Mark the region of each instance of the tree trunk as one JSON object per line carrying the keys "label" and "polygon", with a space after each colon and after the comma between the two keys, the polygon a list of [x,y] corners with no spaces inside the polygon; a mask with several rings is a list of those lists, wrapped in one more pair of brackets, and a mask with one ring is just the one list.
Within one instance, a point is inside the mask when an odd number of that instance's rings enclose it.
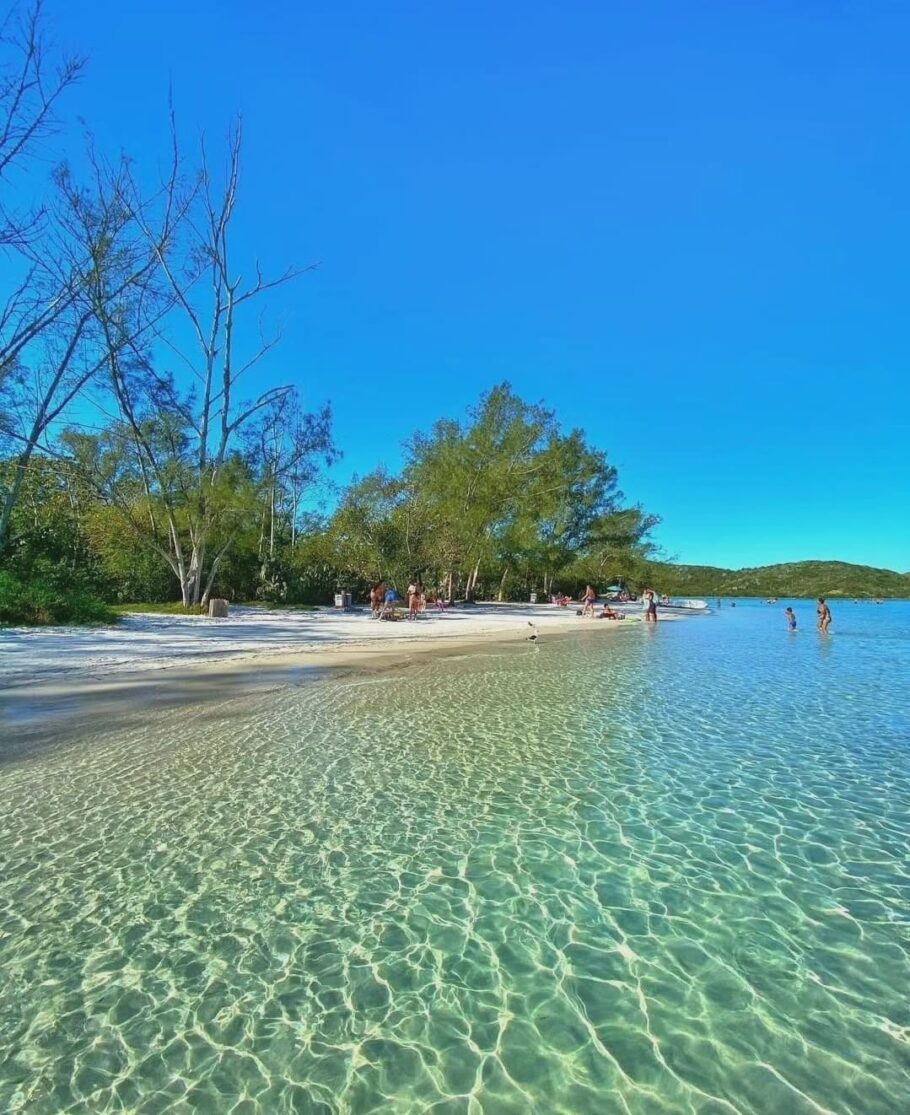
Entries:
{"label": "tree trunk", "polygon": [[454,574],[452,570],[447,573],[447,587],[446,591],[447,601],[449,605],[454,605]]}
{"label": "tree trunk", "polygon": [[12,484],[7,494],[0,512],[0,554],[1,556],[7,547],[12,512],[17,502],[24,481],[27,465],[33,448],[29,446],[19,457],[15,466],[15,471]]}
{"label": "tree trunk", "polygon": [[265,538],[265,512],[263,509],[260,519],[260,527],[258,547],[258,558],[261,564],[262,563],[264,554]]}
{"label": "tree trunk", "polygon": [[508,564],[504,568],[499,588],[498,597],[498,602],[503,602],[504,598],[505,588],[509,571]]}
{"label": "tree trunk", "polygon": [[275,541],[275,514],[276,492],[274,479],[271,486],[270,499],[270,521],[269,544],[269,555],[270,561],[274,559]]}
{"label": "tree trunk", "polygon": [[203,569],[204,565],[206,548],[204,543],[194,544],[191,560],[191,569],[193,573],[192,598],[193,605],[199,605],[201,598]]}
{"label": "tree trunk", "polygon": [[202,602],[205,606],[211,598],[211,594],[218,569],[222,560],[228,551],[233,542],[234,536],[232,535],[221,549],[215,556],[213,560],[202,598]]}

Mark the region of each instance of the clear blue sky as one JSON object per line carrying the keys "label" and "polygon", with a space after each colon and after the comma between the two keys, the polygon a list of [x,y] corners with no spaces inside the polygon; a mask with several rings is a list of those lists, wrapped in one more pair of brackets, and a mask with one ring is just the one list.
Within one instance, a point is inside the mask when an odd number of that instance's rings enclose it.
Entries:
{"label": "clear blue sky", "polygon": [[241,247],[270,263],[322,261],[320,269],[274,300],[286,324],[285,346],[266,374],[296,380],[312,403],[331,397],[345,459],[337,478],[398,462],[401,439],[441,415],[459,412],[491,384],[506,377],[530,400],[542,399],[612,454],[628,496],[664,517],[657,539],[678,560],[737,566],[820,556],[910,570],[910,313],[910,68],[910,7],[905,3],[859,2],[407,4],[102,0],[70,5],[51,0],[47,9],[58,39],[88,52],[91,69],[70,103],[108,148],[124,147],[145,162],[164,150],[167,85],[171,81],[185,134],[205,127],[213,143],[239,108],[247,121]]}

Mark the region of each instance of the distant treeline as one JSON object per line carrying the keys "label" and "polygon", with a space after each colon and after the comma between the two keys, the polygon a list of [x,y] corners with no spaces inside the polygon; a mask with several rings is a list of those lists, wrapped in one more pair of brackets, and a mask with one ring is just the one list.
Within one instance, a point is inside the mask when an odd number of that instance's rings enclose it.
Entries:
{"label": "distant treeline", "polygon": [[884,569],[835,561],[803,561],[736,570],[713,567],[654,562],[650,563],[651,576],[657,590],[676,596],[740,596],[813,598],[817,596],[859,598],[910,598],[910,575]]}

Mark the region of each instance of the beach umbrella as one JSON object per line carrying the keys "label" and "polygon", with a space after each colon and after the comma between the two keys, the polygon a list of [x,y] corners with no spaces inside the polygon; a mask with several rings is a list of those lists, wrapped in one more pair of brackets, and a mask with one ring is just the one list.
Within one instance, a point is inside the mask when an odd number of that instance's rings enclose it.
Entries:
{"label": "beach umbrella", "polygon": [[624,585],[613,585],[608,587],[606,590],[608,592],[619,592],[623,591]]}

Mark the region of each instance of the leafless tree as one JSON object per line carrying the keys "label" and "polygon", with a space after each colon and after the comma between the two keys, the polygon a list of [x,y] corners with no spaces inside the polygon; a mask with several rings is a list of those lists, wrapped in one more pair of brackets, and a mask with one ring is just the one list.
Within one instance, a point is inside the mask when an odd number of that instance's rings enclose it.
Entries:
{"label": "leafless tree", "polygon": [[26,212],[16,212],[8,200],[16,170],[25,168],[35,157],[46,154],[45,143],[58,127],[57,108],[64,93],[80,78],[85,60],[73,55],[60,55],[49,47],[41,0],[37,0],[29,9],[12,8],[0,28],[0,249],[7,249],[10,274],[17,276],[9,290],[0,297],[0,386],[17,372],[25,350],[68,311],[77,290],[72,275],[60,275],[41,239],[46,230],[46,205],[36,203]]}
{"label": "leafless tree", "polygon": [[[37,0],[25,10],[15,7],[7,14],[0,31],[0,181],[8,183],[12,172],[31,157],[43,153],[43,144],[58,128],[57,108],[63,95],[80,78],[85,66],[84,58],[71,54],[61,54],[50,47],[43,17],[43,1]],[[25,213],[14,213],[4,200],[0,205],[0,246],[22,247],[30,243],[40,226],[43,210],[40,206]]]}
{"label": "leafless tree", "polygon": [[[48,328],[39,331],[18,349],[7,382],[0,387],[5,404],[0,417],[0,438],[16,447],[11,483],[0,497],[0,554],[7,543],[11,517],[34,452],[81,392],[107,369],[112,343],[123,353],[138,345],[168,311],[169,299],[154,287],[155,257],[123,197],[128,165],[124,159],[112,168],[90,153],[93,175],[88,185],[77,185],[65,165],[56,172],[56,198],[48,213],[41,245],[47,257],[41,275],[52,285],[69,290],[67,299]],[[111,327],[106,333],[101,323],[106,321]]]}
{"label": "leafless tree", "polygon": [[[219,566],[249,517],[250,489],[237,477],[237,436],[260,416],[293,400],[292,386],[276,386],[249,398],[241,394],[241,381],[276,347],[281,333],[266,335],[256,325],[249,329],[250,312],[261,296],[302,274],[293,267],[269,279],[256,264],[249,280],[235,266],[230,246],[240,178],[242,135],[239,121],[229,132],[226,171],[219,182],[213,172],[203,143],[199,176],[188,181],[181,171],[181,161],[172,118],[173,150],[170,171],[164,183],[157,212],[152,214],[134,183],[131,212],[154,257],[160,282],[172,300],[173,311],[155,327],[155,353],[131,347],[131,363],[116,343],[109,345],[110,383],[122,420],[130,429],[149,498],[164,521],[169,545],[167,559],[180,584],[184,605],[207,601]],[[191,392],[179,392],[172,374],[162,371],[161,354],[168,353],[195,385]],[[155,400],[156,421],[151,421],[150,400]],[[233,479],[224,476],[229,466],[236,470]],[[129,372],[141,362],[141,374]]]}

